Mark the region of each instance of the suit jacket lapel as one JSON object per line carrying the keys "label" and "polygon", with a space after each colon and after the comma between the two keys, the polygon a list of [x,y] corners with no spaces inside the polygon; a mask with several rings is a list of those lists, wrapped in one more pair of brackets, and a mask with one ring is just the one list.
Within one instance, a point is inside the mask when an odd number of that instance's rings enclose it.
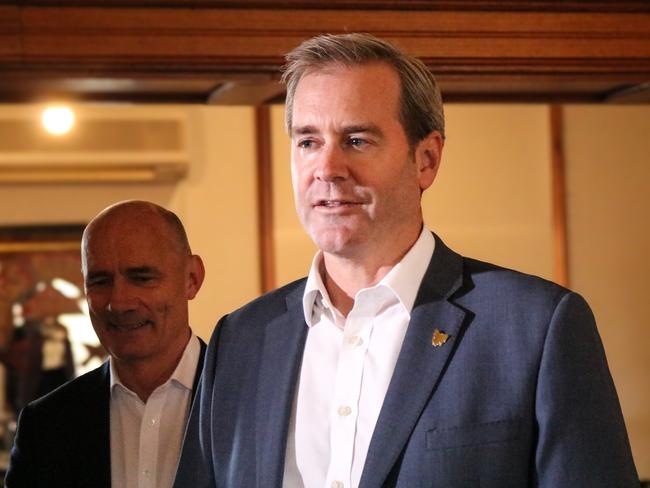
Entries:
{"label": "suit jacket lapel", "polygon": [[301,363],[307,331],[302,304],[304,285],[299,287],[286,297],[287,311],[269,323],[266,328],[260,366],[257,396],[256,428],[258,472],[258,485],[266,487],[281,486],[283,476],[287,437],[294,394]]}
{"label": "suit jacket lapel", "polygon": [[[382,486],[408,441],[417,421],[435,389],[453,352],[466,314],[448,300],[462,283],[462,258],[449,249],[437,237],[435,251],[418,293],[402,348],[371,440],[360,484],[360,488]],[[449,335],[447,341],[438,347],[432,346],[432,338],[435,328]]]}
{"label": "suit jacket lapel", "polygon": [[93,385],[92,389],[85,393],[85,399],[79,402],[80,412],[76,421],[79,431],[79,441],[78,446],[80,457],[84,461],[78,465],[79,486],[91,486],[99,488],[111,488],[110,441],[110,373],[109,365],[107,361],[97,372],[97,380]]}
{"label": "suit jacket lapel", "polygon": [[192,405],[198,388],[200,379],[202,374],[203,367],[207,346],[205,342],[200,338],[199,339],[200,347],[200,352],[192,387],[190,403]]}

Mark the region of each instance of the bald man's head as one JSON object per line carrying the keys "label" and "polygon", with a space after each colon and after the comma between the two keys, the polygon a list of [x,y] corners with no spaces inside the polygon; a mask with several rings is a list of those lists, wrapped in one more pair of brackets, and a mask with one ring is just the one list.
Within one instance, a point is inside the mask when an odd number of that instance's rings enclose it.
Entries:
{"label": "bald man's head", "polygon": [[196,296],[204,277],[204,269],[200,256],[192,255],[183,225],[174,213],[150,202],[134,200],[117,203],[105,209],[88,224],[82,237],[82,270],[92,323],[102,343],[113,357],[120,361],[158,360],[163,362],[181,351],[189,338],[188,301]]}
{"label": "bald man's head", "polygon": [[177,248],[179,253],[191,256],[191,249],[184,226],[177,215],[171,211],[161,206],[151,202],[139,200],[128,200],[113,204],[102,211],[87,225],[83,233],[82,242],[82,261],[88,239],[97,228],[125,222],[137,225],[166,225],[170,239],[169,243]]}

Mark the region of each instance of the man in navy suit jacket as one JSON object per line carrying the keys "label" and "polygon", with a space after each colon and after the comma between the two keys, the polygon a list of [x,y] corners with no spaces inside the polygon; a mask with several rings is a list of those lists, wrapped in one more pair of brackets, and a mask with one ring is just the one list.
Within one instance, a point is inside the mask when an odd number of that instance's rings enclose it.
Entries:
{"label": "man in navy suit jacket", "polygon": [[192,412],[175,488],[218,487],[361,487],[602,488],[639,486],[618,401],[592,314],[581,296],[544,280],[459,256],[423,226],[420,196],[435,180],[444,143],[444,119],[439,91],[426,66],[371,35],[320,36],[305,42],[287,56],[287,126],[292,142],[292,172],[297,212],[305,229],[320,249],[307,277],[264,296],[223,318],[212,335],[197,402]]}
{"label": "man in navy suit jacket", "polygon": [[129,201],[116,204],[103,211],[86,227],[82,241],[82,265],[86,292],[92,324],[102,344],[110,354],[110,361],[27,405],[21,413],[5,484],[7,488],[98,488],[142,486],[139,481],[144,477],[158,488],[171,485],[192,400],[202,366],[206,345],[192,334],[188,321],[188,300],[193,299],[203,282],[204,270],[200,257],[192,254],[182,224],[175,214],[150,202]]}

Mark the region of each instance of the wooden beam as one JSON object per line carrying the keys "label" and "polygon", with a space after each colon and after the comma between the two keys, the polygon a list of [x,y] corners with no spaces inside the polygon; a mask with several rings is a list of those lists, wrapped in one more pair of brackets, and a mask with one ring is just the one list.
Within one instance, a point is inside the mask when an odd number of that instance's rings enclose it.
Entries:
{"label": "wooden beam", "polygon": [[[467,10],[490,11],[547,11],[646,12],[650,11],[650,6],[646,0],[562,0],[561,2],[550,0],[328,0],[327,7],[331,9],[405,10],[451,10],[458,11]],[[291,8],[322,9],[322,3],[311,0],[15,0],[6,3],[35,6],[89,6],[112,7],[138,7],[197,8],[202,7],[247,9],[248,8],[262,8],[285,9]]]}
{"label": "wooden beam", "polygon": [[[28,80],[121,79],[145,80],[185,79],[190,83],[206,82],[214,87],[227,83],[228,90],[215,92],[216,103],[259,103],[259,97],[273,96],[273,84],[277,81],[284,54],[309,37],[326,32],[335,33],[361,31],[379,35],[419,58],[435,73],[448,100],[487,101],[605,101],[606,95],[650,82],[650,3],[635,1],[554,2],[533,0],[480,2],[475,0],[334,1],[326,5],[300,0],[238,2],[214,0],[116,0],[109,2],[70,0],[61,2],[33,0],[0,7],[0,99],[12,100],[11,90],[23,90]],[[191,89],[157,93],[162,100],[207,99],[213,91],[198,94]],[[148,99],[136,89],[132,99]],[[32,94],[22,94],[13,99],[33,98]],[[128,94],[117,92],[118,98],[128,99]],[[110,92],[93,98],[109,99]]]}
{"label": "wooden beam", "polygon": [[255,108],[255,118],[257,149],[257,170],[258,236],[260,259],[260,283],[262,294],[276,288],[275,265],[275,258],[273,222],[272,173],[270,109],[268,105],[260,105]]}
{"label": "wooden beam", "polygon": [[551,150],[552,178],[552,198],[554,263],[554,278],[556,282],[566,287],[570,286],[568,244],[568,235],[566,194],[565,163],[563,136],[563,111],[561,105],[550,105]]}
{"label": "wooden beam", "polygon": [[427,10],[246,9],[202,8],[191,9],[146,8],[18,7],[4,11],[6,16],[15,20],[17,8],[20,14],[19,23],[8,36],[19,46],[20,60],[16,65],[16,49],[10,49],[6,58],[0,53],[0,62],[6,68],[78,70],[152,72],[172,74],[175,70],[217,73],[221,71],[263,72],[277,74],[285,53],[307,38],[325,32],[367,31],[388,39],[409,52],[422,58],[439,73],[461,75],[470,71],[492,74],[503,73],[523,74],[584,73],[648,73],[650,69],[650,13],[534,12],[439,11]]}

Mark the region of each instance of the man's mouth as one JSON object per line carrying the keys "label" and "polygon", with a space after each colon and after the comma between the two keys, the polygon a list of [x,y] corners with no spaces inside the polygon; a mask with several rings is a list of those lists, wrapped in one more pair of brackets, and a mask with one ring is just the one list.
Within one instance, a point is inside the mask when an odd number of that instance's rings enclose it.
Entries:
{"label": "man's mouth", "polygon": [[144,320],[139,322],[108,322],[109,328],[124,332],[136,330],[152,323],[148,320]]}
{"label": "man's mouth", "polygon": [[361,205],[361,203],[356,201],[340,199],[326,199],[328,200],[323,199],[316,202],[315,206],[319,207],[332,208],[355,205]]}

